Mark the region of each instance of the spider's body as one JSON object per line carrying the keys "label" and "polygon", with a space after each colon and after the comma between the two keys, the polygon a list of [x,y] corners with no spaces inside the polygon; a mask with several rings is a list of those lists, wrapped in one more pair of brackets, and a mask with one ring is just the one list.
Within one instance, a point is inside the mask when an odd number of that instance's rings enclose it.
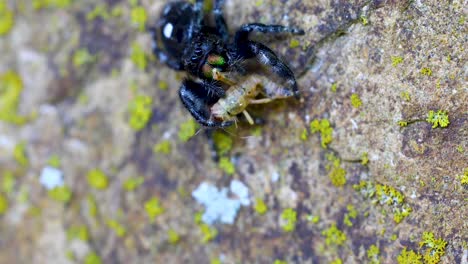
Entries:
{"label": "spider's body", "polygon": [[[263,44],[249,40],[249,33],[255,31],[266,33],[277,33],[286,32],[302,35],[304,31],[297,28],[278,25],[266,25],[257,23],[245,24],[237,31],[233,37],[229,35],[223,14],[222,7],[224,0],[216,0],[213,12],[215,23],[214,27],[208,25],[205,21],[205,15],[203,11],[203,0],[196,0],[194,4],[182,1],[169,3],[163,10],[159,24],[155,27],[150,29],[153,37],[153,51],[158,58],[172,68],[179,71],[186,71],[191,77],[184,80],[179,92],[181,100],[192,115],[201,125],[212,127],[224,127],[232,125],[234,121],[213,118],[211,107],[222,98],[226,97],[226,87],[232,84],[223,77],[223,73],[236,73],[240,75],[248,74],[240,62],[250,59],[254,59],[259,63],[270,68],[273,73],[283,80],[294,96],[299,97],[299,93],[294,75],[287,65],[279,59],[273,51]],[[218,73],[217,77],[213,76],[214,72]]]}

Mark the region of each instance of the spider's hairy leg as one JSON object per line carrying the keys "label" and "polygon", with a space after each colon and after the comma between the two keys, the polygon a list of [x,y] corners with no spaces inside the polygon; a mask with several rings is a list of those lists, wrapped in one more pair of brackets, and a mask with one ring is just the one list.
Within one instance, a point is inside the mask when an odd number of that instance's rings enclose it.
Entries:
{"label": "spider's hairy leg", "polygon": [[260,43],[252,41],[248,41],[246,44],[248,53],[244,55],[246,58],[250,58],[254,57],[262,64],[271,68],[272,72],[279,76],[281,78],[285,80],[287,86],[293,93],[296,98],[299,99],[300,95],[294,74],[286,64],[278,58],[274,52],[266,46]]}
{"label": "spider's hairy leg", "polygon": [[210,109],[210,106],[220,98],[210,93],[208,88],[207,90],[203,83],[199,83],[189,79],[183,80],[183,82],[181,87],[179,91],[179,95],[182,102],[187,109],[198,122],[203,125],[209,127],[226,127],[231,125],[234,123],[231,121],[219,121],[213,120]]}
{"label": "spider's hairy leg", "polygon": [[147,27],[147,31],[150,33],[152,40],[152,51],[155,56],[159,59],[159,61],[166,64],[171,68],[177,71],[181,71],[184,70],[183,64],[179,61],[171,57],[158,46],[158,39],[157,34],[158,31],[156,27]]}
{"label": "spider's hairy leg", "polygon": [[224,4],[224,0],[215,0],[215,3],[213,11],[216,25],[216,28],[221,37],[224,42],[227,42],[229,38],[229,34],[227,25],[225,21],[223,9],[222,8]]}
{"label": "spider's hairy leg", "polygon": [[263,33],[267,34],[282,33],[289,33],[297,35],[303,35],[305,34],[304,30],[301,29],[296,27],[290,27],[279,25],[267,25],[259,23],[249,23],[251,24],[246,24],[242,25],[235,35],[235,42],[237,43],[248,40],[249,33],[254,31]]}

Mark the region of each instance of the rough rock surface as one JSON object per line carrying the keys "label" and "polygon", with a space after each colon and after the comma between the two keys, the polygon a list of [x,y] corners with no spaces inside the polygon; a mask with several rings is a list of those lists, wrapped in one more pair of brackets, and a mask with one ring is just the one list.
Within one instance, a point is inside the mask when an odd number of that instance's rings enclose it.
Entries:
{"label": "rough rock surface", "polygon": [[[224,145],[221,165],[214,161],[204,133],[198,133],[186,142],[180,135],[192,119],[179,101],[178,88],[184,74],[174,72],[150,57],[150,37],[137,26],[139,5],[147,11],[149,24],[155,22],[165,1],[45,1],[5,1],[15,17],[10,31],[0,37],[0,75],[12,70],[21,77],[23,87],[17,110],[18,115],[26,116],[26,122],[19,124],[0,120],[0,263],[92,263],[92,252],[104,263],[223,263],[271,263],[282,260],[291,263],[327,263],[340,260],[344,263],[395,263],[404,248],[423,254],[432,249],[422,242],[425,231],[447,242],[440,263],[467,263],[468,247],[468,117],[466,1],[361,1],[327,0],[309,1],[225,0],[225,11],[231,31],[247,21],[301,26],[306,32],[305,36],[254,37],[267,44],[290,64],[297,76],[302,95],[301,101],[285,100],[251,109],[252,113],[266,120],[264,125],[253,127],[245,124],[219,133],[218,145]],[[209,226],[193,220],[204,209],[190,195],[203,181],[221,188],[228,187],[232,179],[238,179],[248,187],[252,206],[241,207],[234,224],[216,224]],[[55,159],[73,196],[65,202],[53,197],[38,180],[42,169],[52,163]],[[140,130],[131,129],[129,106],[139,94],[151,97],[151,120]],[[316,119],[327,119],[333,129],[331,144],[321,147],[321,136],[309,126]],[[430,110],[448,112],[449,126],[435,128],[426,119]],[[109,183],[101,189],[91,187],[87,176],[92,169],[103,171]],[[155,197],[164,210],[151,219],[146,202]],[[363,181],[370,183],[375,194],[365,198],[353,187]],[[144,183],[130,192],[121,186],[130,177],[143,177]],[[332,238],[326,234],[334,224],[346,235],[346,239]],[[288,220],[281,216],[289,207],[297,214],[288,233]],[[332,183],[339,169],[345,169],[346,184]],[[412,212],[397,224],[393,218],[405,208]],[[404,196],[404,201],[385,202],[391,192]],[[255,202],[261,199],[269,209],[262,215]],[[217,235],[202,243],[209,230],[217,229]],[[142,48],[143,56],[135,55],[135,44]],[[140,57],[148,59],[147,65],[137,65]],[[366,152],[369,162],[363,165],[362,158]],[[5,93],[0,83],[0,102]],[[377,193],[380,186],[388,191]]]}

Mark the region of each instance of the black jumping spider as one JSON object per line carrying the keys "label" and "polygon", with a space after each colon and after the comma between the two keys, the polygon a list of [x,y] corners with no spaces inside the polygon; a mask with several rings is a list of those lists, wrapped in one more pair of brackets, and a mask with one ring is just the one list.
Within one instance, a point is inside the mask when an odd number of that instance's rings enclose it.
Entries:
{"label": "black jumping spider", "polygon": [[211,112],[211,106],[226,96],[225,86],[227,78],[223,78],[223,73],[236,73],[244,76],[249,74],[242,66],[242,62],[249,59],[254,59],[262,65],[269,66],[271,71],[285,82],[288,89],[292,91],[295,97],[299,98],[299,93],[294,75],[287,65],[279,59],[273,51],[263,44],[249,40],[249,33],[255,31],[267,34],[286,32],[303,36],[304,31],[300,28],[277,25],[266,25],[258,23],[244,24],[237,31],[233,37],[229,35],[222,8],[224,0],[215,0],[213,11],[215,26],[209,26],[205,19],[205,15],[203,11],[203,0],[196,0],[194,4],[182,1],[172,2],[164,7],[159,23],[150,30],[153,40],[153,51],[160,61],[165,63],[170,67],[179,71],[185,71],[193,77],[198,77],[199,81],[189,78],[184,80],[179,92],[180,98],[184,105],[200,124],[211,127],[225,127],[233,124],[232,120],[221,120],[214,117]]}

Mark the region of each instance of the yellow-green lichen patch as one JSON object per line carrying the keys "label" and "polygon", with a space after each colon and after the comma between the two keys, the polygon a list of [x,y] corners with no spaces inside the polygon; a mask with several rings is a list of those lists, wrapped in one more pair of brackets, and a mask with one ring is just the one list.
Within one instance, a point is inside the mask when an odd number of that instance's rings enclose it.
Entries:
{"label": "yellow-green lichen patch", "polygon": [[60,157],[57,155],[51,155],[48,160],[47,163],[50,166],[55,168],[59,168],[61,164],[61,162]]}
{"label": "yellow-green lichen patch", "polygon": [[20,143],[15,146],[13,155],[15,159],[15,160],[20,166],[25,167],[29,164],[29,161],[26,154],[26,145],[23,141],[22,143]]}
{"label": "yellow-green lichen patch", "polygon": [[300,46],[300,41],[296,39],[291,39],[290,44],[289,43],[290,48],[296,48]]}
{"label": "yellow-green lichen patch", "polygon": [[0,194],[0,215],[2,215],[7,211],[9,206],[7,198],[1,193]]}
{"label": "yellow-green lichen patch", "polygon": [[70,6],[73,1],[74,0],[32,0],[32,4],[34,9],[51,8],[65,8],[69,6]]}
{"label": "yellow-green lichen patch", "polygon": [[461,175],[460,183],[463,185],[468,185],[468,167],[464,169],[464,173],[465,174]]}
{"label": "yellow-green lichen patch", "polygon": [[407,250],[405,247],[397,258],[397,262],[400,264],[423,264],[421,255],[417,253],[412,250],[408,251]]}
{"label": "yellow-green lichen patch", "polygon": [[227,153],[231,150],[233,145],[233,141],[231,137],[225,133],[224,133],[220,131],[215,131],[213,134],[213,140],[215,145],[216,151],[217,151],[219,155],[223,155]]}
{"label": "yellow-green lichen patch", "polygon": [[400,97],[401,97],[406,101],[410,101],[411,99],[410,93],[408,91],[404,91],[400,93]]}
{"label": "yellow-green lichen patch", "polygon": [[320,220],[320,216],[316,215],[313,215],[311,214],[306,216],[306,220],[314,224],[317,224]]}
{"label": "yellow-green lichen patch", "polygon": [[432,128],[436,128],[440,126],[442,128],[447,127],[450,123],[449,118],[447,112],[442,110],[437,110],[439,111],[435,112],[431,110],[432,111],[429,111],[426,121],[432,124]]}
{"label": "yellow-green lichen patch", "polygon": [[288,264],[287,261],[276,259],[275,259],[273,263],[274,264]]}
{"label": "yellow-green lichen patch", "polygon": [[392,56],[391,58],[392,62],[392,66],[395,67],[403,62],[403,57],[397,56]]}
{"label": "yellow-green lichen patch", "polygon": [[102,260],[101,259],[96,253],[92,252],[86,255],[84,260],[84,264],[102,264]]}
{"label": "yellow-green lichen patch", "polygon": [[328,175],[330,179],[332,184],[338,187],[344,186],[346,183],[346,171],[345,169],[341,167],[341,160],[332,153],[327,153],[326,157],[329,162],[325,167],[329,174]]}
{"label": "yellow-green lichen patch", "polygon": [[202,235],[201,241],[202,243],[206,243],[214,239],[218,234],[218,230],[215,228],[208,225],[204,223],[200,223],[199,226],[200,231]]}
{"label": "yellow-green lichen patch", "polygon": [[138,95],[129,103],[128,110],[130,115],[130,119],[129,121],[130,127],[136,131],[142,130],[150,119],[152,114],[152,107],[151,109],[152,102],[152,98],[148,96],[144,95]]}
{"label": "yellow-green lichen patch", "polygon": [[331,88],[331,90],[334,94],[336,92],[338,87],[338,82],[337,84],[336,82],[332,84],[330,90]]}
{"label": "yellow-green lichen patch", "polygon": [[379,256],[380,252],[379,248],[375,245],[371,245],[367,251],[367,256],[369,260],[369,263],[374,264],[378,264],[380,263]]}
{"label": "yellow-green lichen patch", "polygon": [[312,134],[319,132],[320,132],[321,138],[321,145],[323,148],[327,148],[327,145],[332,142],[333,136],[333,129],[330,125],[330,123],[328,119],[324,119],[318,120],[320,119],[314,119],[310,124],[310,129]]}
{"label": "yellow-green lichen patch", "polygon": [[281,215],[281,218],[283,222],[282,225],[282,229],[286,232],[290,232],[294,231],[296,226],[297,220],[297,213],[294,209],[290,208],[284,209]]}
{"label": "yellow-green lichen patch", "polygon": [[254,209],[259,215],[263,215],[267,212],[268,208],[264,201],[262,199],[258,198],[257,198],[254,205]]}
{"label": "yellow-green lichen patch", "polygon": [[108,227],[112,229],[118,237],[122,237],[125,236],[126,232],[127,232],[125,227],[123,226],[117,221],[113,219],[108,219],[106,223]]}
{"label": "yellow-green lichen patch", "polygon": [[143,6],[133,6],[131,12],[131,19],[132,23],[136,25],[140,31],[144,31],[147,19],[147,13]]}
{"label": "yellow-green lichen patch", "polygon": [[173,229],[169,229],[167,233],[167,235],[169,243],[173,244],[177,244],[180,240],[180,235]]}
{"label": "yellow-green lichen patch", "polygon": [[235,172],[235,167],[233,163],[232,163],[228,157],[221,157],[219,160],[219,164],[218,164],[220,169],[224,171],[227,175],[233,175]]}
{"label": "yellow-green lichen patch", "polygon": [[87,13],[86,18],[89,22],[90,21],[94,20],[99,17],[104,20],[105,20],[111,17],[108,11],[106,10],[108,9],[106,5],[104,4],[99,4],[95,6],[93,10]]}
{"label": "yellow-green lichen patch", "polygon": [[127,191],[132,191],[134,190],[144,183],[144,177],[140,176],[141,177],[132,177],[127,179],[123,184],[123,189]]}
{"label": "yellow-green lichen patch", "polygon": [[304,128],[301,133],[300,138],[302,141],[306,141],[308,138],[308,133],[307,129]]}
{"label": "yellow-green lichen patch", "polygon": [[336,259],[329,263],[332,264],[343,264],[342,260],[338,258],[339,259]]}
{"label": "yellow-green lichen patch", "polygon": [[88,212],[91,217],[96,217],[98,213],[97,201],[96,200],[93,195],[89,194],[87,197]]}
{"label": "yellow-green lichen patch", "polygon": [[14,13],[9,9],[5,0],[1,0],[0,3],[0,37],[7,34],[10,31],[14,24]]}
{"label": "yellow-green lichen patch", "polygon": [[350,204],[346,206],[348,211],[344,216],[343,224],[344,223],[346,225],[351,227],[353,224],[351,220],[351,219],[355,219],[357,217],[358,213],[357,211],[352,204]]}
{"label": "yellow-green lichen patch", "polygon": [[361,14],[360,19],[361,24],[365,26],[369,24],[369,21],[367,16],[363,15],[362,16]]}
{"label": "yellow-green lichen patch", "polygon": [[1,183],[1,188],[0,190],[4,192],[4,193],[8,195],[12,193],[13,192],[16,181],[16,179],[12,172],[8,171],[6,171],[3,175]]}
{"label": "yellow-green lichen patch", "polygon": [[163,90],[163,91],[167,90],[169,86],[167,82],[165,81],[159,81],[158,84],[159,89]]}
{"label": "yellow-green lichen patch", "polygon": [[447,242],[442,239],[437,239],[435,238],[433,233],[431,232],[424,232],[422,236],[422,238],[419,244],[420,248],[422,248],[425,252],[423,256],[425,262],[428,263],[437,263],[440,261],[440,257],[442,257],[445,253],[445,248],[447,244]]}
{"label": "yellow-green lichen patch", "polygon": [[108,181],[108,177],[102,171],[98,169],[91,169],[87,174],[87,180],[89,185],[98,190],[103,190],[107,188],[109,183]]}
{"label": "yellow-green lichen patch", "polygon": [[147,55],[144,51],[140,44],[139,44],[136,42],[132,43],[131,59],[133,63],[138,68],[143,71],[146,69],[147,65],[147,59],[148,61]]}
{"label": "yellow-green lichen patch", "polygon": [[71,189],[67,186],[63,185],[65,186],[58,186],[48,191],[48,195],[50,198],[59,202],[67,203],[71,198],[72,197],[72,193]]}
{"label": "yellow-green lichen patch", "polygon": [[192,137],[196,134],[198,128],[198,124],[192,119],[190,119],[185,122],[181,124],[179,130],[178,135],[179,139],[183,142],[186,142]]}
{"label": "yellow-green lichen patch", "polygon": [[363,197],[371,199],[373,204],[377,204],[389,206],[395,216],[393,218],[396,223],[400,223],[405,217],[409,216],[412,210],[410,206],[404,203],[404,198],[403,194],[394,188],[386,185],[378,184],[374,184],[369,181],[361,181],[358,185],[354,185],[353,188],[360,193]]}
{"label": "yellow-green lichen patch", "polygon": [[166,154],[166,155],[171,153],[171,148],[172,150],[171,143],[169,140],[164,140],[156,144],[153,148],[153,152],[156,153],[162,154]]}
{"label": "yellow-green lichen patch", "polygon": [[86,48],[82,48],[75,51],[72,59],[73,65],[77,68],[78,68],[86,64],[94,62],[96,60],[96,56],[91,55],[87,49]]}
{"label": "yellow-green lichen patch", "polygon": [[160,202],[158,198],[154,197],[144,203],[145,210],[151,222],[154,222],[157,216],[162,215],[160,214],[164,213],[164,209],[160,204]]}
{"label": "yellow-green lichen patch", "polygon": [[369,161],[368,154],[369,153],[365,152],[361,155],[361,164],[365,166],[367,165]]}
{"label": "yellow-green lichen patch", "polygon": [[343,245],[347,238],[346,234],[340,230],[336,227],[336,223],[333,223],[332,226],[322,232],[322,234],[325,238],[325,241],[326,245],[336,245],[338,246]]}
{"label": "yellow-green lichen patch", "polygon": [[20,100],[21,93],[23,89],[23,83],[20,76],[16,73],[12,71],[8,71],[1,75],[0,76],[0,121],[3,121],[18,125],[24,124],[26,122],[26,118],[21,116],[17,113]]}
{"label": "yellow-green lichen patch", "polygon": [[78,239],[86,242],[87,241],[88,241],[90,236],[87,228],[85,225],[81,225],[79,226],[74,226],[70,227],[67,231],[67,239],[69,240]]}
{"label": "yellow-green lichen patch", "polygon": [[430,68],[426,67],[425,67],[421,69],[420,73],[423,75],[427,76],[431,76],[432,74],[432,70]]}
{"label": "yellow-green lichen patch", "polygon": [[362,105],[362,101],[359,96],[360,95],[354,94],[352,94],[350,98],[351,102],[351,104],[354,108],[358,108]]}

